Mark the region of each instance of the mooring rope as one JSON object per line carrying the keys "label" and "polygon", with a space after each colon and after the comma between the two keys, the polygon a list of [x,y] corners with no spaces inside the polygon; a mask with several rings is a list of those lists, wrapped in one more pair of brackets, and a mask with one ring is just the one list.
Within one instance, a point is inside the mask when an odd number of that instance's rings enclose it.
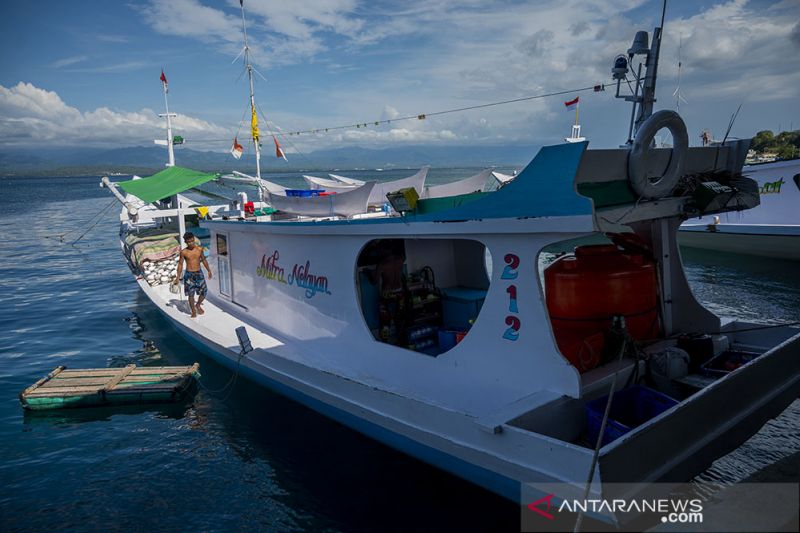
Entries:
{"label": "mooring rope", "polygon": [[118,201],[114,198],[106,207],[101,210],[97,216],[97,220],[76,239],[69,244],[74,245],[79,241],[95,227],[103,220],[102,215]]}
{"label": "mooring rope", "polygon": [[[112,206],[117,200],[112,200],[109,204],[86,220],[84,224],[80,226],[68,231],[61,234],[53,235],[45,235],[44,238],[49,239],[53,239],[58,238],[62,243],[65,236],[70,235],[79,231],[87,224],[94,220],[95,218],[100,216]],[[100,220],[98,217],[98,222]],[[77,240],[72,243],[77,242]],[[82,235],[78,240],[83,236]]]}
{"label": "mooring rope", "polygon": [[218,389],[213,389],[209,388],[202,383],[201,379],[197,379],[199,386],[213,397],[216,395],[221,394],[227,390],[227,394],[221,398],[215,398],[224,402],[229,398],[235,389],[240,373],[240,367],[241,361],[246,354],[244,351],[240,351],[236,366],[233,374],[225,385]]}

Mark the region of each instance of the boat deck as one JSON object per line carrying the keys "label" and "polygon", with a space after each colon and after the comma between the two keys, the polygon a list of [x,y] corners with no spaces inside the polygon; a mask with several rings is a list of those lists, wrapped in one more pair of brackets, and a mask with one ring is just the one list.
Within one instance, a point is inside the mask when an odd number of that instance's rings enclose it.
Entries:
{"label": "boat deck", "polygon": [[140,403],[159,403],[177,401],[184,397],[199,375],[199,363],[190,366],[156,367],[138,367],[133,364],[120,368],[82,369],[67,370],[65,366],[59,366],[43,378],[20,393],[20,400],[24,408],[34,410]]}

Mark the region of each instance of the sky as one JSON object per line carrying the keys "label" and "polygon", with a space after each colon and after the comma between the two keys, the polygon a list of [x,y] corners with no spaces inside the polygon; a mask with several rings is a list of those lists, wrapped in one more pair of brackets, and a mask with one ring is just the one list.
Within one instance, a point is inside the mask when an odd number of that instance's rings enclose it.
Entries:
{"label": "sky", "polygon": [[[244,0],[262,130],[296,131],[388,119],[609,83],[613,59],[627,50],[637,29],[651,31],[660,21],[661,1],[637,0],[446,1],[442,0]],[[174,133],[184,136],[191,148],[227,151],[234,136],[247,140],[248,85],[240,55],[243,45],[239,0],[43,1],[3,3],[0,7],[0,149],[81,146],[116,147],[152,144],[152,140],[163,136],[163,95],[159,77],[163,68],[169,83],[170,110],[178,113]],[[673,0],[668,3],[655,109],[675,109],[679,51],[682,64],[680,109],[694,145],[705,127],[721,139],[732,114],[742,106],[730,135],[745,138],[763,129],[800,129],[800,0]],[[440,116],[327,133],[282,137],[287,153],[337,147],[378,147],[417,144],[487,146],[506,144],[555,144],[569,134],[574,115],[562,103],[580,94],[582,132],[594,147],[615,147],[627,139],[630,105],[614,98],[613,86],[603,92],[582,92]]]}

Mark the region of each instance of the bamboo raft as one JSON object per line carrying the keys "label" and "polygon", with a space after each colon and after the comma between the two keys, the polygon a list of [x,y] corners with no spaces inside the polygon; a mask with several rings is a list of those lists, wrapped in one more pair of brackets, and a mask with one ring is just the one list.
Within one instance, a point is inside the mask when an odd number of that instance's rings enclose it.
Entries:
{"label": "bamboo raft", "polygon": [[199,364],[195,363],[191,366],[151,367],[138,367],[132,364],[122,368],[84,369],[67,370],[65,366],[60,366],[19,394],[20,401],[25,409],[38,410],[125,404],[162,403],[178,401],[184,397],[199,376]]}

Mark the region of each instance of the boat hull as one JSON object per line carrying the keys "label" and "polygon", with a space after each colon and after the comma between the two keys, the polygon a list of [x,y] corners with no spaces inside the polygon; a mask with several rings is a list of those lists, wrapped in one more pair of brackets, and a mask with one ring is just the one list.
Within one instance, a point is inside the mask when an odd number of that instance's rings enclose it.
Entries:
{"label": "boat hull", "polygon": [[800,160],[789,160],[746,166],[741,170],[744,175],[756,181],[760,194],[760,205],[749,210],[724,213],[717,216],[706,216],[686,221],[679,230],[679,241],[681,245],[718,251],[799,261],[800,257],[800,220],[797,209],[800,198]]}
{"label": "boat hull", "polygon": [[[591,460],[591,450],[528,431],[516,424],[502,423],[499,431],[486,431],[483,422],[472,419],[462,420],[455,425],[446,418],[461,418],[457,413],[418,413],[416,421],[400,419],[398,413],[420,411],[420,405],[395,396],[390,402],[403,402],[400,411],[385,410],[379,405],[393,395],[302,365],[287,368],[276,355],[243,358],[240,365],[234,346],[225,346],[208,338],[176,317],[149,286],[140,281],[140,287],[165,318],[188,343],[220,364],[250,380],[390,447],[518,503],[523,483],[550,487],[554,483],[581,483]],[[733,373],[693,399],[601,449],[598,471],[603,482],[646,482],[687,480],[700,473],[716,459],[741,445],[767,421],[781,413],[800,393],[800,334],[791,337],[792,330],[784,329],[771,340],[778,344],[754,364]],[[716,413],[709,424],[708,412]]]}
{"label": "boat hull", "polygon": [[737,227],[730,224],[723,227],[710,226],[715,230],[711,230],[706,226],[683,226],[679,233],[679,243],[683,246],[733,253],[796,261],[800,261],[800,226],[769,226],[755,227],[751,226]]}

